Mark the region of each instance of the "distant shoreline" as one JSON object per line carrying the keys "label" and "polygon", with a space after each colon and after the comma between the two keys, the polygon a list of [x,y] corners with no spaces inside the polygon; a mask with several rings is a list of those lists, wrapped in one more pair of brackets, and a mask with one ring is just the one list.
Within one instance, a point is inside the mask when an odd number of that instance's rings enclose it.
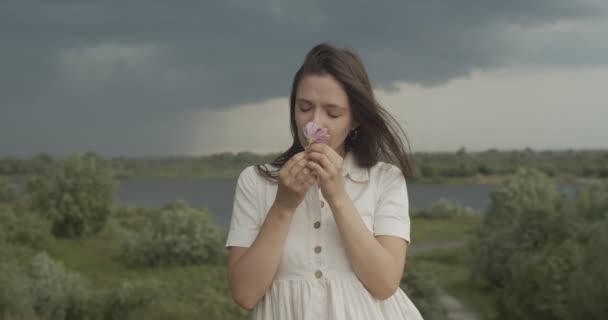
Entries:
{"label": "distant shoreline", "polygon": [[[415,153],[410,156],[414,175],[408,178],[408,183],[419,184],[436,184],[451,185],[474,184],[499,184],[512,175],[520,167],[537,168],[555,182],[564,183],[586,184],[592,181],[608,181],[608,150],[564,151],[538,151],[527,148],[523,150],[511,151],[500,151],[492,149],[482,152],[468,152],[463,148],[457,152]],[[115,179],[146,178],[167,179],[236,179],[243,169],[254,164],[270,163],[280,154],[256,154],[249,152],[232,153],[228,152],[201,157],[180,157],[134,158],[106,158],[93,152],[73,155],[88,159],[112,170]],[[0,177],[22,181],[24,177],[44,172],[62,163],[65,158],[55,158],[47,154],[42,153],[29,158],[0,157]]]}
{"label": "distant shoreline", "polygon": [[[407,179],[408,184],[431,185],[499,185],[511,176],[509,175],[501,176],[498,175],[494,176],[463,177],[455,178],[413,178],[411,177]],[[236,180],[239,173],[231,175],[166,175],[160,174],[156,175],[152,174],[148,175],[131,175],[115,176],[116,181],[134,179],[165,179],[169,180],[178,179],[190,179],[213,180]],[[585,178],[566,176],[561,177],[555,177],[551,178],[555,183],[575,184],[579,184],[583,185],[598,182],[608,182],[607,178]],[[0,176],[0,179],[8,181],[25,181],[28,176]]]}

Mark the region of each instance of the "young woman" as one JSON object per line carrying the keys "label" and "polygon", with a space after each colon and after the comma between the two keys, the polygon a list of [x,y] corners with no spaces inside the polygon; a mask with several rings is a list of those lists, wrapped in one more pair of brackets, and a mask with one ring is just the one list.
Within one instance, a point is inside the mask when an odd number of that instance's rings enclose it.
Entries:
{"label": "young woman", "polygon": [[375,100],[371,85],[361,59],[351,50],[337,48],[328,44],[320,44],[311,49],[294,78],[290,99],[290,120],[293,143],[290,148],[268,165],[250,166],[243,170],[238,178],[229,233],[226,245],[229,249],[229,280],[233,298],[242,307],[253,311],[253,319],[350,319],[422,319],[417,309],[399,286],[403,273],[407,248],[410,238],[409,204],[405,179],[412,170],[402,135],[403,131],[396,121]]}

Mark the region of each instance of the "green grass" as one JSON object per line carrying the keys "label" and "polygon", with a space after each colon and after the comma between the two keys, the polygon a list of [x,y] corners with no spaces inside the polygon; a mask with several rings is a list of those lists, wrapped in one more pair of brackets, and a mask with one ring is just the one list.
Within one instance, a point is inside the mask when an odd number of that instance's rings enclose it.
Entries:
{"label": "green grass", "polygon": [[[136,311],[131,318],[138,319],[199,319],[205,314],[214,314],[210,319],[220,319],[224,318],[237,319],[245,318],[248,313],[242,310],[231,300],[228,285],[225,265],[212,265],[176,266],[160,268],[130,268],[125,266],[120,259],[119,255],[122,245],[121,237],[114,237],[110,234],[101,235],[82,239],[57,239],[48,249],[51,256],[64,264],[67,269],[78,272],[91,282],[93,287],[110,289],[119,287],[125,280],[131,283],[156,283],[159,290],[158,295],[152,304],[141,310]],[[235,313],[240,313],[242,317],[234,317]]]}
{"label": "green grass", "polygon": [[[231,299],[226,278],[226,264],[215,265],[179,266],[159,268],[130,268],[125,266],[119,257],[124,241],[130,235],[115,221],[109,224],[99,235],[80,239],[57,239],[48,243],[47,249],[50,256],[63,263],[68,270],[76,271],[88,279],[95,288],[104,289],[118,288],[125,280],[134,283],[158,283],[159,295],[152,304],[134,313],[131,318],[142,319],[194,319],[203,316],[210,319],[246,319],[249,313],[240,309]],[[411,267],[424,269],[432,275],[440,286],[487,319],[491,319],[491,294],[473,286],[468,281],[468,253],[465,248],[453,248],[417,254],[409,258]],[[413,242],[426,244],[454,241],[465,241],[473,238],[482,221],[477,217],[458,217],[460,218],[442,219],[414,218],[412,222]],[[114,217],[126,223],[128,217],[118,215]],[[134,219],[142,223],[141,219]]]}
{"label": "green grass", "polygon": [[432,275],[438,284],[462,303],[472,309],[482,319],[496,319],[496,314],[494,308],[494,293],[474,284],[470,280],[470,265],[471,253],[467,247],[457,247],[459,248],[439,249],[430,252],[418,254],[412,257],[410,263],[413,267],[423,269]]}
{"label": "green grass", "polygon": [[480,227],[482,221],[480,217],[456,217],[447,219],[412,218],[412,241],[416,244],[429,244],[453,242],[462,242],[463,246],[441,249],[437,249],[412,255],[408,259],[408,265],[412,268],[424,270],[432,276],[438,285],[461,302],[470,308],[482,319],[496,319],[496,313],[494,309],[494,293],[470,281],[471,259],[471,252],[468,246],[468,242],[474,239],[477,231]]}
{"label": "green grass", "polygon": [[454,217],[456,218],[444,219],[416,218],[412,218],[411,225],[412,239],[412,243],[419,244],[428,244],[455,241],[464,241],[472,239],[475,235],[481,224],[481,217]]}

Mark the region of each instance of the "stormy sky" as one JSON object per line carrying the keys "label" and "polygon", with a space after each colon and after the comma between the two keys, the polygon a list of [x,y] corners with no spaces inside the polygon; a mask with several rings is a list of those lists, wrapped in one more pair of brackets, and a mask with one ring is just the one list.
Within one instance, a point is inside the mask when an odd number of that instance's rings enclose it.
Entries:
{"label": "stormy sky", "polygon": [[399,121],[410,138],[412,151],[452,151],[464,146],[467,150],[504,149],[608,149],[608,1],[594,0],[489,1],[485,0],[440,1],[157,1],[42,1],[2,0],[0,6],[0,156],[29,156],[41,152],[62,155],[90,150],[108,156],[204,155],[226,151],[279,152],[290,146],[287,97],[293,77],[309,48],[322,41],[355,49],[363,58],[379,100]]}

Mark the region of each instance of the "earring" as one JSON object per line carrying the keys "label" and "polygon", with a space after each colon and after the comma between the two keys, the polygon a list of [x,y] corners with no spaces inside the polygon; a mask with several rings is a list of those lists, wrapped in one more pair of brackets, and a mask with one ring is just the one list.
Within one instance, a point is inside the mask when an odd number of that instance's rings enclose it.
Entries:
{"label": "earring", "polygon": [[356,129],[354,129],[349,132],[349,137],[350,135],[351,140],[355,140],[356,139],[358,134],[358,130]]}

